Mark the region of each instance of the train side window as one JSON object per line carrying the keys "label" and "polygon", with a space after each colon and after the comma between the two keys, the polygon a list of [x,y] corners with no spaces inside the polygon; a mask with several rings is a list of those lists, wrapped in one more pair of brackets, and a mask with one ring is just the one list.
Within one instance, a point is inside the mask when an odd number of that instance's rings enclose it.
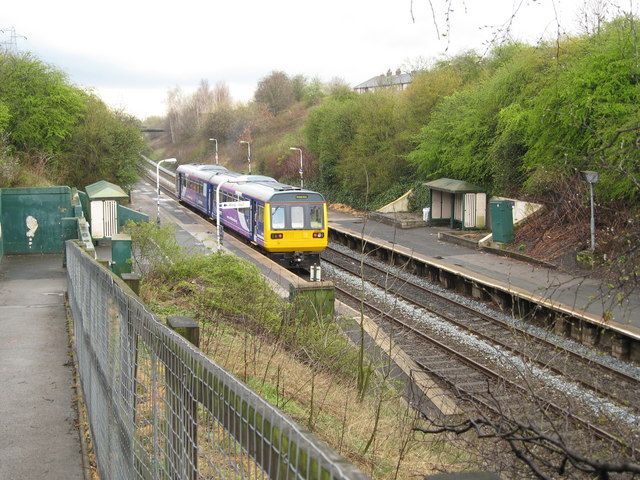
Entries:
{"label": "train side window", "polygon": [[271,206],[271,229],[285,229],[285,206]]}
{"label": "train side window", "polygon": [[291,206],[291,229],[304,229],[304,206]]}
{"label": "train side window", "polygon": [[312,205],[310,208],[310,228],[315,229],[323,229],[323,205]]}

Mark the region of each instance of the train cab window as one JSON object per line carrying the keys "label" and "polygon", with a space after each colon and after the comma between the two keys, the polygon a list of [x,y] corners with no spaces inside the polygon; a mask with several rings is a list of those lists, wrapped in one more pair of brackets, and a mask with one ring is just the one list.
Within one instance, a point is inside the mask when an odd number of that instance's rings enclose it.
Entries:
{"label": "train cab window", "polygon": [[311,205],[310,208],[310,228],[315,229],[323,229],[323,205]]}
{"label": "train cab window", "polygon": [[285,229],[285,206],[271,206],[271,229]]}
{"label": "train cab window", "polygon": [[291,229],[304,229],[304,206],[291,206],[291,212],[290,210],[291,220]]}

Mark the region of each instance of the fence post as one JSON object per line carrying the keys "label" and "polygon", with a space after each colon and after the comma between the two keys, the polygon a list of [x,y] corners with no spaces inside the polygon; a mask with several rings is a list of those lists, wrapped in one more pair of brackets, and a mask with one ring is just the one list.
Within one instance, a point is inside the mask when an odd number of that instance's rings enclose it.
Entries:
{"label": "fence post", "polygon": [[[185,384],[185,380],[193,375],[179,375],[178,368],[179,361],[175,361],[171,369],[168,364],[165,368],[168,395],[171,395],[167,402],[170,407],[168,422],[170,429],[168,433],[170,451],[168,456],[173,460],[176,469],[183,460],[185,465],[184,471],[188,480],[197,480],[197,404],[195,390],[195,381],[190,385]],[[192,317],[176,316],[167,317],[167,323],[170,328],[175,331],[195,346],[199,348],[199,325]],[[183,362],[183,368],[193,368],[188,356],[180,356],[176,350],[174,358]],[[174,478],[182,478],[179,474]],[[183,454],[187,458],[180,458]],[[183,425],[182,430],[179,425]]]}
{"label": "fence post", "polygon": [[139,295],[140,285],[141,278],[139,274],[135,273],[123,273],[121,276],[122,280],[130,287],[133,292]]}

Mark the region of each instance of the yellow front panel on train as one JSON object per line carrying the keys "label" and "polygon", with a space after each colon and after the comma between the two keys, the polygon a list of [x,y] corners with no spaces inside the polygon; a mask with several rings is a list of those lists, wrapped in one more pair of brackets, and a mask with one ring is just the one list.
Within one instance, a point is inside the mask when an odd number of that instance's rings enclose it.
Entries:
{"label": "yellow front panel on train", "polygon": [[[324,223],[324,228],[318,229],[272,230],[270,226],[271,222],[270,213],[271,209],[268,203],[264,207],[265,249],[270,252],[316,252],[323,251],[328,246],[328,227],[327,208],[325,203],[323,206]],[[323,238],[314,238],[313,233],[323,233]],[[282,238],[276,239],[271,238],[272,234],[282,234]]]}

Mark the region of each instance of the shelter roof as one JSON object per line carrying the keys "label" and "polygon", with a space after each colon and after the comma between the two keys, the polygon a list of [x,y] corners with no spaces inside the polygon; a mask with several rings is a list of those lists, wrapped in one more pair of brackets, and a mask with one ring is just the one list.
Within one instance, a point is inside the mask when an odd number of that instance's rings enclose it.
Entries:
{"label": "shelter roof", "polygon": [[443,191],[453,193],[477,193],[486,191],[482,188],[465,181],[446,178],[442,178],[424,183],[424,185],[433,190]]}
{"label": "shelter roof", "polygon": [[85,187],[85,190],[90,200],[112,199],[125,198],[129,198],[126,192],[119,186],[105,180],[101,180]]}

